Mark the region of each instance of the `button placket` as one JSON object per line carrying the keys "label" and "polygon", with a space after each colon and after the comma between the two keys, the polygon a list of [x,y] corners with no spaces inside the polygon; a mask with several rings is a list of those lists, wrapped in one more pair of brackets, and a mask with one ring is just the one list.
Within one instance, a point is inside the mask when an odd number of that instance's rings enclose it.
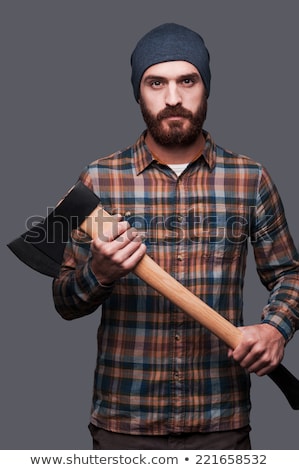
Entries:
{"label": "button placket", "polygon": [[[173,347],[172,392],[173,402],[172,400],[173,411],[172,420],[174,428],[178,431],[182,431],[183,425],[185,418],[186,394],[185,372],[186,352],[185,336],[184,331],[186,318],[184,313],[176,308],[174,308],[173,317]],[[187,237],[187,220],[186,216],[188,208],[184,202],[185,198],[185,191],[186,189],[180,177],[177,184],[176,202],[176,214],[175,216],[176,226],[182,235],[176,246],[176,251],[173,260],[173,269],[175,277],[179,282],[183,283],[187,276],[186,269],[187,265],[186,260],[187,246],[188,242]]]}

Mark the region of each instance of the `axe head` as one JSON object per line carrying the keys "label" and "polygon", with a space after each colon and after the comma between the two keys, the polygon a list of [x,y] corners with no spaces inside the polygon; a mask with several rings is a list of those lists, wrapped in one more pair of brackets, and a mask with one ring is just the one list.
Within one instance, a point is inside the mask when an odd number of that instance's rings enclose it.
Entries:
{"label": "axe head", "polygon": [[69,238],[71,231],[79,227],[82,223],[99,204],[100,200],[89,188],[79,181],[68,193],[64,198],[44,220],[8,244],[8,248],[23,262],[35,270],[50,277],[57,277],[61,266],[65,246]]}

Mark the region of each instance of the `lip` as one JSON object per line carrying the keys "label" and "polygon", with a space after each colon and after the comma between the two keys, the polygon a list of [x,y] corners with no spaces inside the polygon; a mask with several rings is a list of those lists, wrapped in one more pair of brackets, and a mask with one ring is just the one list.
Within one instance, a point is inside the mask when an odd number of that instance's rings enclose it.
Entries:
{"label": "lip", "polygon": [[182,116],[168,116],[170,117],[166,117],[165,119],[172,120],[177,120],[186,119]]}

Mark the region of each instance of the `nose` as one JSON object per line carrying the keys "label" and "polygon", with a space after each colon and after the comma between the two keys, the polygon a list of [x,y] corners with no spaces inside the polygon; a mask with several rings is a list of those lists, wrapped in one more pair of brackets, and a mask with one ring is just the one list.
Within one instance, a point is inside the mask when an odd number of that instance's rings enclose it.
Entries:
{"label": "nose", "polygon": [[166,105],[171,106],[176,106],[177,104],[181,104],[182,101],[180,93],[178,87],[176,83],[169,83],[166,89],[165,102]]}

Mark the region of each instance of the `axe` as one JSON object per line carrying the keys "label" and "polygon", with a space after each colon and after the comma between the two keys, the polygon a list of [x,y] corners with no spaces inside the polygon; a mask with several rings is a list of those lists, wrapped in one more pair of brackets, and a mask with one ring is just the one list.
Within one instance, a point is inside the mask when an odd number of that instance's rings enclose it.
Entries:
{"label": "axe", "polygon": [[[41,273],[54,278],[58,275],[62,261],[65,245],[72,230],[79,227],[93,239],[104,234],[114,219],[100,206],[100,200],[89,188],[79,181],[68,193],[64,198],[44,220],[7,245],[22,262]],[[238,344],[242,334],[239,329],[232,324],[187,289],[152,260],[146,253],[134,269],[134,274],[144,281],[154,289],[167,298],[179,308],[204,326],[234,350]],[[281,390],[293,409],[299,410],[299,380],[290,373],[281,363],[276,369],[267,374]]]}

